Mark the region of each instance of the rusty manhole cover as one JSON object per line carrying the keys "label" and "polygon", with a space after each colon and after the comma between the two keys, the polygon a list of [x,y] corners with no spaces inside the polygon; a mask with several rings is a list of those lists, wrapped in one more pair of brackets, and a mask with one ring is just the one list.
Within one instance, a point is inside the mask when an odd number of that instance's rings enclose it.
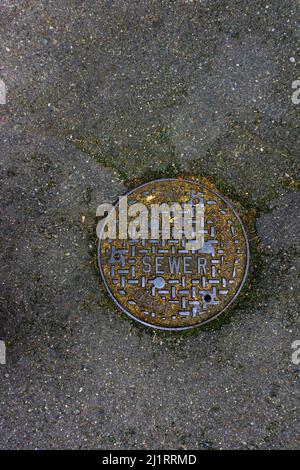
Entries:
{"label": "rusty manhole cover", "polygon": [[[204,207],[204,243],[200,249],[187,249],[186,237],[163,239],[161,229],[157,238],[127,239],[103,239],[99,241],[98,254],[99,269],[105,285],[110,295],[115,302],[127,315],[144,324],[156,328],[170,330],[178,330],[196,327],[213,319],[224,311],[238,295],[244,283],[247,274],[249,261],[249,248],[246,234],[240,219],[231,205],[224,197],[198,182],[176,179],[164,179],[146,183],[127,194],[128,207],[136,203],[143,203],[150,210],[150,204],[179,203],[183,208],[183,203]],[[119,202],[115,207],[118,216]]]}

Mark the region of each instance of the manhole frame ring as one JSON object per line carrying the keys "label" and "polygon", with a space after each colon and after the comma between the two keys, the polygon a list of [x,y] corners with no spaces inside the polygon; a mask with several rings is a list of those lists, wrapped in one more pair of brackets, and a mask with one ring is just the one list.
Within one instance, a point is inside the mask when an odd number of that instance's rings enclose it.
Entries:
{"label": "manhole frame ring", "polygon": [[[123,196],[128,196],[138,190],[152,183],[156,183],[170,181],[179,181],[184,183],[197,184],[216,195],[218,197],[229,206],[239,222],[240,223],[245,240],[246,246],[246,264],[244,274],[237,291],[228,303],[222,310],[212,317],[198,324],[180,327],[164,327],[151,324],[138,318],[126,310],[113,295],[108,285],[102,269],[100,258],[101,250],[101,237],[104,227],[102,229],[100,233],[100,237],[98,242],[97,253],[98,266],[101,277],[107,292],[114,303],[130,318],[148,327],[159,330],[168,331],[181,331],[198,328],[215,320],[227,310],[237,298],[245,284],[245,282],[248,276],[250,263],[250,248],[247,233],[240,217],[230,202],[216,191],[198,181],[186,179],[174,178],[163,178],[149,181],[142,184],[131,190]],[[118,203],[116,201],[113,205],[117,207]]]}

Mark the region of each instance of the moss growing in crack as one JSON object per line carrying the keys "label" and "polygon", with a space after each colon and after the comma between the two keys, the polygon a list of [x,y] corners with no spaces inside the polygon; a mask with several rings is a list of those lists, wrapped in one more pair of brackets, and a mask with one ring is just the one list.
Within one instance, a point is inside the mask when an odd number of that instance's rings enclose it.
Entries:
{"label": "moss growing in crack", "polygon": [[182,173],[182,169],[181,164],[177,162],[170,159],[163,170],[159,171],[149,168],[145,171],[144,176],[138,177],[127,181],[126,185],[129,189],[133,189],[138,186],[151,181],[161,179],[174,178],[179,177]]}
{"label": "moss growing in crack", "polygon": [[[119,142],[112,141],[106,143],[99,140],[96,136],[92,135],[85,137],[80,137],[72,139],[72,144],[81,151],[86,153],[102,166],[113,169],[117,172],[125,184],[127,184],[135,179],[143,179],[143,175],[148,175],[157,173],[167,175],[164,177],[177,175],[179,171],[176,161],[175,150],[175,146],[171,143],[169,126],[159,121],[158,124],[147,128],[140,126],[133,130],[129,140],[128,135],[124,135],[119,136]],[[159,171],[154,169],[159,167]]]}

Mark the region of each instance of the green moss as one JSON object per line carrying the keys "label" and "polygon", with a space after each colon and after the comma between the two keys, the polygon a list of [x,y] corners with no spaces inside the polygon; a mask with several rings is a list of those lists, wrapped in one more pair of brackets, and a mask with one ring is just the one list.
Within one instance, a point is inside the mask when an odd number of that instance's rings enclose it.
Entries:
{"label": "green moss", "polygon": [[233,39],[240,40],[240,32],[239,31],[231,33],[231,36]]}

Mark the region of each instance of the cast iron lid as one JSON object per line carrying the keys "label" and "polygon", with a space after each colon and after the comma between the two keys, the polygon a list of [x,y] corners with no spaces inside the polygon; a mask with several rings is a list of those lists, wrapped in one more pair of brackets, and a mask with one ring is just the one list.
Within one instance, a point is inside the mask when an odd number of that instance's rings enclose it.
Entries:
{"label": "cast iron lid", "polygon": [[[220,194],[199,182],[179,179],[163,179],[149,182],[138,187],[127,194],[128,207],[136,203],[143,203],[151,212],[151,204],[174,203],[188,203],[195,207],[201,205],[204,210],[204,245],[198,250],[187,249],[187,239],[183,236],[180,240],[173,237],[167,240],[162,238],[160,229],[158,238],[124,239],[117,238],[100,240],[98,247],[98,260],[100,272],[105,286],[114,302],[130,317],[150,327],[167,330],[180,330],[200,326],[214,319],[228,308],[240,292],[247,276],[249,261],[249,246],[246,233],[240,218],[230,203]],[[115,207],[118,216],[119,202]]]}

